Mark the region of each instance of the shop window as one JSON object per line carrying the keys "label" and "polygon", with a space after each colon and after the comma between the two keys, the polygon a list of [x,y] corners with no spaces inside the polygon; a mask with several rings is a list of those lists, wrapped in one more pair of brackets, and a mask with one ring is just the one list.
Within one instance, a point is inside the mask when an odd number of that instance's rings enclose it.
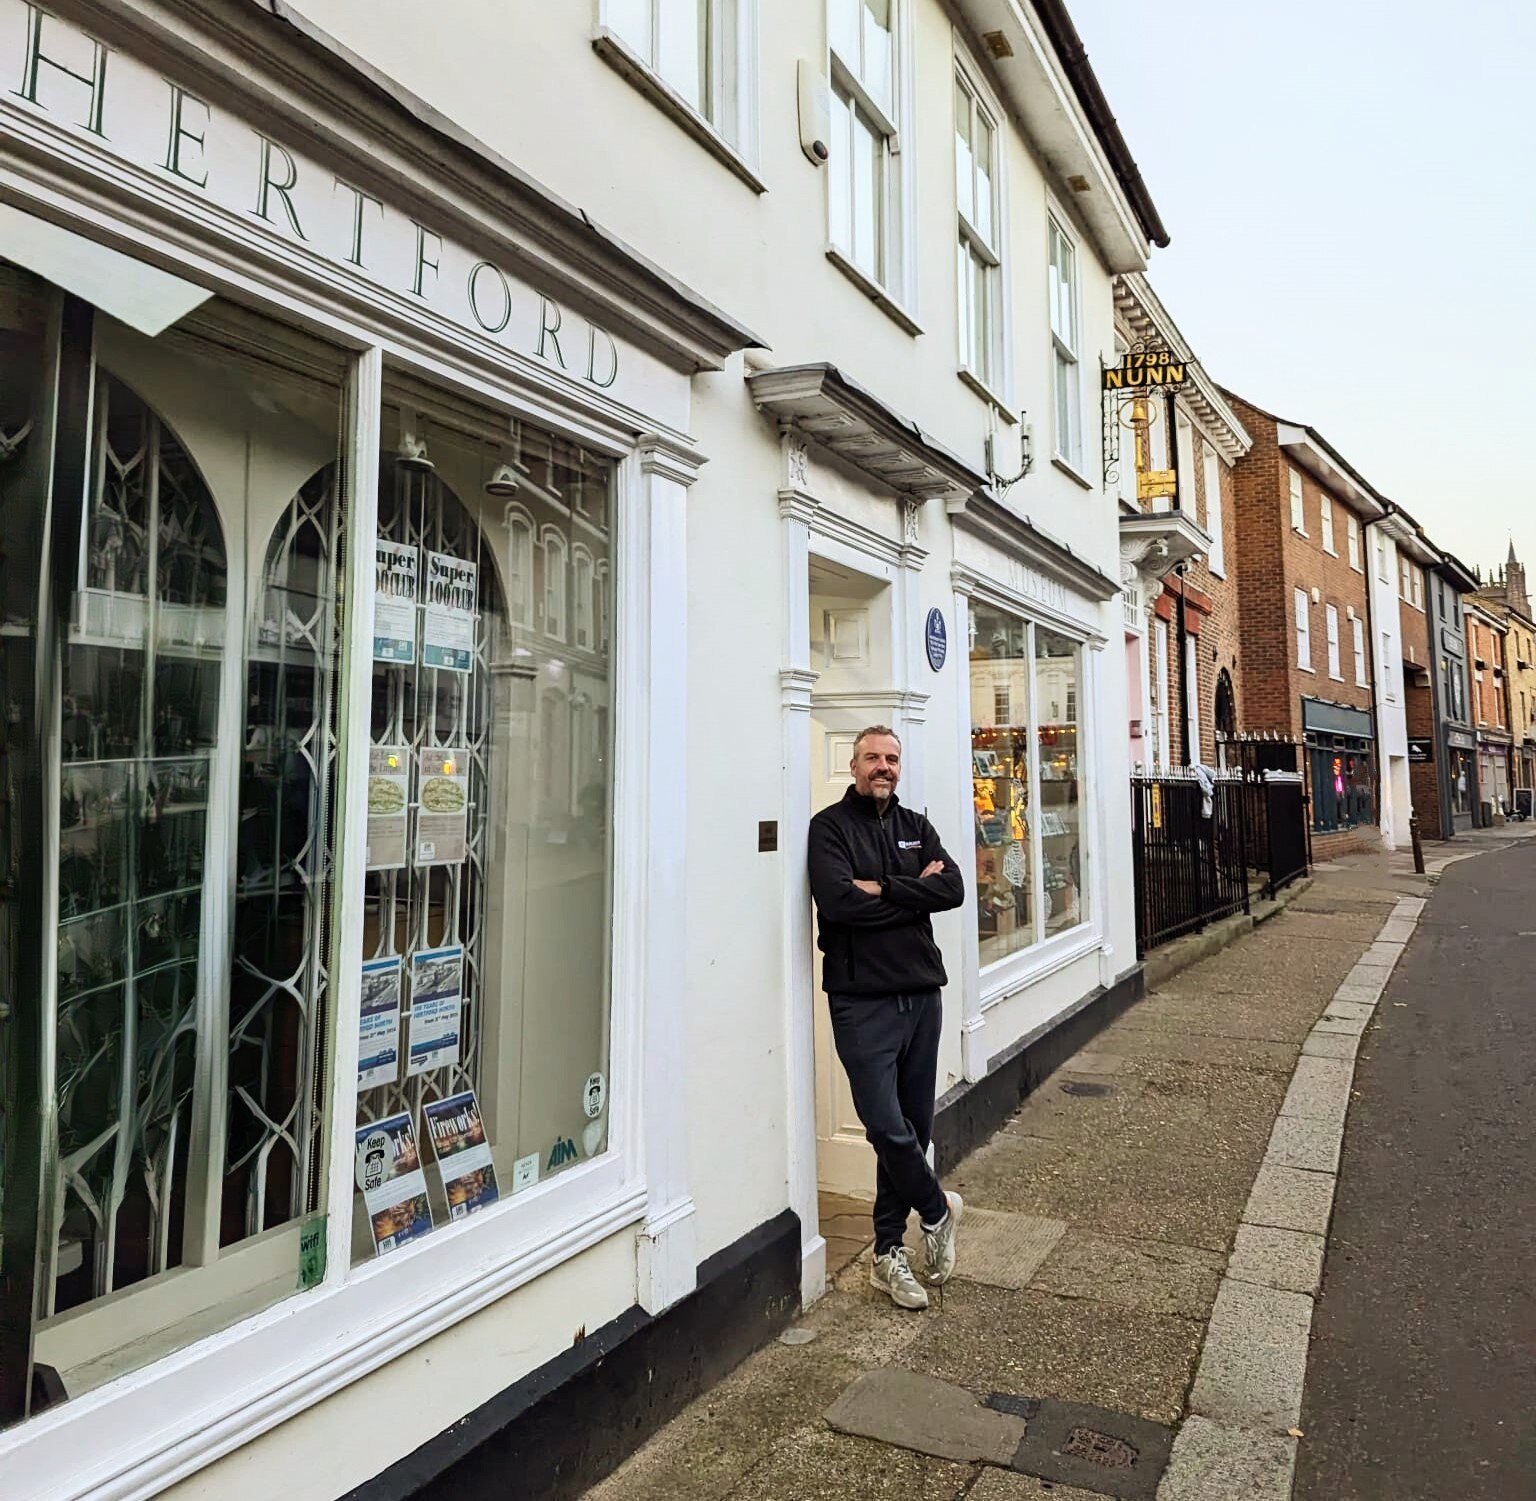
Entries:
{"label": "shop window", "polygon": [[1031,668],[1028,624],[1022,620],[980,603],[973,605],[971,624],[970,685],[978,921],[981,965],[985,966],[1036,942],[1036,862],[1031,802],[1033,771],[1030,731]]}
{"label": "shop window", "polygon": [[[0,1045],[7,1067],[4,1170],[6,1278],[37,1284],[34,1326],[0,1333],[0,1391],[31,1393],[32,1408],[79,1395],[311,1286],[319,1272],[306,1246],[324,1214],[333,969],[339,942],[333,923],[339,664],[345,624],[336,566],[351,501],[338,459],[348,361],[339,353],[251,313],[211,303],[153,341],[0,265],[0,525],[6,558],[3,651],[14,714],[0,839],[8,863],[0,985]],[[83,506],[48,505],[47,474],[84,474]],[[37,588],[46,537],[63,608],[40,614]],[[56,386],[90,394],[49,417],[43,394]],[[32,662],[57,652],[58,682],[31,685]]]}
{"label": "shop window", "polygon": [[1053,215],[1048,220],[1049,250],[1048,284],[1052,349],[1053,353],[1054,437],[1056,455],[1074,468],[1082,468],[1082,431],[1078,336],[1077,248]]}
{"label": "shop window", "polygon": [[1075,643],[1051,631],[1035,627],[1035,648],[1042,869],[1045,892],[1043,911],[1045,932],[1049,936],[1081,923],[1087,916],[1086,893],[1083,887],[1083,834],[1077,689],[1080,680],[1081,654]]}
{"label": "shop window", "polygon": [[979,602],[973,606],[970,669],[979,956],[984,967],[1087,920],[1083,878],[1082,789],[1079,774],[1078,706],[1081,690],[1081,650],[1074,642],[997,608]]}
{"label": "shop window", "polygon": [[[507,415],[398,377],[386,387],[379,497],[379,543],[415,553],[421,578],[415,652],[373,663],[369,849],[365,908],[363,1029],[356,1120],[360,1175],[370,1153],[383,1153],[385,1166],[360,1192],[353,1215],[353,1255],[360,1260],[388,1253],[437,1226],[473,1213],[607,1150],[611,749],[609,744],[610,662],[596,639],[598,527],[573,517],[566,500],[579,490],[589,496],[588,514],[607,516],[608,468],[523,423],[517,430],[517,502],[539,534],[543,570],[544,629],[520,623],[508,607],[512,533],[503,527]],[[573,578],[576,660],[555,645],[565,637],[567,568]]]}

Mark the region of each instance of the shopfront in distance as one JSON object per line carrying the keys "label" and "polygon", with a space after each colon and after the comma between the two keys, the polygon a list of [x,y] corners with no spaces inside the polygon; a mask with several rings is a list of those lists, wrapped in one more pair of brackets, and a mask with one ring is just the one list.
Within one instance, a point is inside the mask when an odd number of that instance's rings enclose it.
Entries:
{"label": "shopfront in distance", "polygon": [[[702,457],[688,439],[690,380],[749,337],[511,170],[481,157],[320,45],[253,7],[212,34],[155,5],[91,28],[16,0],[0,0],[1,127],[9,146],[0,176],[0,654],[7,683],[5,971],[0,976],[0,1046],[7,1072],[0,1291],[0,1488],[9,1499],[147,1495],[362,1381],[400,1418],[388,1440],[339,1414],[332,1461],[349,1488],[571,1343],[572,1327],[676,1303],[696,1277],[676,1106],[658,1081],[682,1052],[679,766],[662,752],[683,691],[654,661],[683,635],[684,495]],[[448,1419],[390,1363],[453,1328],[463,1362]],[[516,1370],[477,1364],[476,1348],[505,1340],[515,1304]]]}

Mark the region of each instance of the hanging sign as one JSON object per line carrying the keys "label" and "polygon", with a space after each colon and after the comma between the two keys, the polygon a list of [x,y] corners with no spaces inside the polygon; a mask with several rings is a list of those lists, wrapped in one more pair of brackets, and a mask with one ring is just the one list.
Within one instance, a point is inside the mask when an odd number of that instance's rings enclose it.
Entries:
{"label": "hanging sign", "polygon": [[450,1220],[459,1220],[496,1202],[499,1195],[492,1155],[486,1137],[482,1115],[473,1090],[426,1104],[423,1109],[427,1134],[438,1162]]}
{"label": "hanging sign", "polygon": [[411,959],[411,1000],[407,1077],[413,1076],[458,1062],[460,1055],[460,1023],[462,1004],[463,948],[458,946],[418,952]]}
{"label": "hanging sign", "polygon": [[941,671],[947,657],[947,629],[942,611],[934,607],[928,612],[925,630],[925,641],[927,657],[931,669],[935,672]]}
{"label": "hanging sign", "polygon": [[1149,387],[1178,388],[1183,386],[1187,381],[1188,362],[1177,360],[1168,350],[1133,350],[1127,352],[1119,365],[1103,367],[1103,387],[1104,391],[1137,390]]}
{"label": "hanging sign", "polygon": [[420,1156],[410,1114],[402,1113],[377,1123],[356,1128],[356,1182],[364,1198],[376,1254],[388,1252],[432,1231],[433,1223]]}
{"label": "hanging sign", "polygon": [[427,667],[468,673],[472,665],[477,615],[477,564],[446,554],[428,551],[422,637],[422,662]]}
{"label": "hanging sign", "polygon": [[1417,738],[1411,737],[1408,741],[1408,759],[1411,764],[1427,764],[1434,761],[1434,740],[1430,738]]}
{"label": "hanging sign", "polygon": [[365,962],[362,967],[362,991],[359,1027],[358,1092],[397,1081],[399,1073],[399,1034],[402,1003],[402,962],[399,956]]}
{"label": "hanging sign", "polygon": [[411,754],[408,747],[371,746],[369,754],[368,803],[366,826],[365,866],[370,869],[391,869],[407,865],[407,832]]}
{"label": "hanging sign", "polygon": [[373,660],[404,664],[415,662],[419,589],[418,563],[419,553],[416,547],[379,539],[376,543],[376,576],[374,610]]}
{"label": "hanging sign", "polygon": [[423,750],[420,755],[414,863],[418,866],[463,863],[467,854],[468,778],[461,749],[439,747]]}

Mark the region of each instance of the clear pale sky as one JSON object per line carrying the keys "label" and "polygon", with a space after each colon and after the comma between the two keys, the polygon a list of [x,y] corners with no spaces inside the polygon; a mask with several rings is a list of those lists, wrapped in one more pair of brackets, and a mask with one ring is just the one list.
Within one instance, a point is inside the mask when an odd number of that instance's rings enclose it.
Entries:
{"label": "clear pale sky", "polygon": [[1536,0],[1283,0],[1067,0],[1096,72],[1172,238],[1169,249],[1153,252],[1149,278],[1210,375],[1262,407],[1315,427],[1380,491],[1408,508],[1435,540],[1473,567],[1503,564],[1510,538],[1536,581]]}

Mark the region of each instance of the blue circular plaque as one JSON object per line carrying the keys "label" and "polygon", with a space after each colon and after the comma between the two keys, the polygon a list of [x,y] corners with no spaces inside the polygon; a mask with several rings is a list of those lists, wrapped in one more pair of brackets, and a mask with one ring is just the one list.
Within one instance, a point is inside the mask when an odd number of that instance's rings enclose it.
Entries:
{"label": "blue circular plaque", "polygon": [[934,608],[929,611],[926,621],[925,636],[927,657],[932,670],[936,672],[941,671],[947,656],[947,631],[944,616],[938,608]]}

